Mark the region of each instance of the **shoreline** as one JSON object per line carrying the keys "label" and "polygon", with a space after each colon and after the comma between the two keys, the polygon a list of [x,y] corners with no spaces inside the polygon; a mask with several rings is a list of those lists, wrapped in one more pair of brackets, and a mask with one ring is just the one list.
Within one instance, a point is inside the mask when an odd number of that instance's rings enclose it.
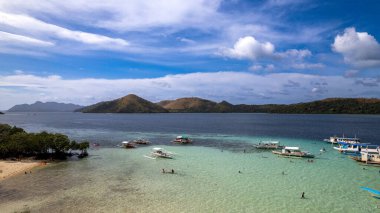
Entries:
{"label": "shoreline", "polygon": [[0,160],[0,182],[7,179],[12,177],[23,173],[26,172],[28,173],[33,169],[40,166],[46,165],[46,162],[42,161],[28,160],[17,161],[5,160]]}

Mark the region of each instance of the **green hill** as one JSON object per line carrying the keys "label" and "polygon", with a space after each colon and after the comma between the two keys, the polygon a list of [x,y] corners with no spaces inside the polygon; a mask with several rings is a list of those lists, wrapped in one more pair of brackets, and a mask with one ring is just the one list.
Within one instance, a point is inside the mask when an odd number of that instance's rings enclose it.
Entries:
{"label": "green hill", "polygon": [[133,94],[131,94],[124,97],[110,101],[101,102],[96,104],[85,107],[76,111],[87,113],[157,113],[168,112],[167,110],[160,106],[156,104],[139,97]]}
{"label": "green hill", "polygon": [[174,100],[168,100],[162,101],[156,104],[131,94],[115,100],[98,103],[78,110],[78,111],[88,113],[159,113],[163,112],[184,113],[279,113],[302,114],[380,114],[380,99],[350,98],[332,98],[310,102],[285,105],[286,104],[274,104],[256,105],[240,104],[234,105],[225,101],[219,103],[204,99],[195,97],[185,98],[181,98]]}

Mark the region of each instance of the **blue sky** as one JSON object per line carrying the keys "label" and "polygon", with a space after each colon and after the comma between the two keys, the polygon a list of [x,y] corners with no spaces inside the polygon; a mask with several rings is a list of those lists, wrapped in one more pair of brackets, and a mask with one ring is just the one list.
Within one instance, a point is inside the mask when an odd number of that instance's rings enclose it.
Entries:
{"label": "blue sky", "polygon": [[380,97],[380,30],[377,22],[380,18],[380,2],[375,0],[358,1],[350,0],[323,1],[309,0],[269,0],[251,1],[195,0],[191,1],[173,0],[154,1],[140,0],[123,1],[119,0],[102,1],[70,0],[65,1],[13,0],[0,0],[0,109],[7,109],[15,104],[45,101],[71,102],[85,105],[116,98],[132,92],[153,101],[189,96],[195,96],[219,101],[226,100],[235,103],[292,103],[332,97]]}

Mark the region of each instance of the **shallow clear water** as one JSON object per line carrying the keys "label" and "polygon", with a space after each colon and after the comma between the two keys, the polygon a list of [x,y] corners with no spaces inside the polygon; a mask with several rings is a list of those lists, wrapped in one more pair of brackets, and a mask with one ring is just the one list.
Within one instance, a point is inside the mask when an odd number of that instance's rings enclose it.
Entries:
{"label": "shallow clear water", "polygon": [[[90,158],[58,163],[34,170],[32,174],[19,176],[0,182],[0,212],[10,212],[28,210],[35,212],[133,212],[319,212],[375,212],[380,204],[380,200],[374,198],[367,192],[363,191],[358,187],[365,186],[380,190],[380,168],[361,165],[334,151],[331,146],[318,140],[333,134],[322,124],[346,120],[352,120],[335,128],[349,131],[372,132],[365,137],[372,140],[379,137],[378,124],[380,120],[379,116],[321,116],[285,116],[228,114],[210,115],[191,114],[157,115],[142,115],[121,116],[100,114],[94,115],[70,114],[29,115],[35,119],[15,115],[0,118],[0,122],[15,124],[33,131],[48,130],[66,133],[75,138],[83,138],[92,137],[107,148],[90,149]],[[296,159],[279,157],[268,152],[258,152],[252,148],[252,144],[264,139],[276,139],[289,146],[299,146],[317,155],[312,164],[306,159]],[[128,150],[111,147],[119,141],[141,136],[150,138],[154,144]],[[159,159],[153,160],[145,157],[155,145],[176,153],[175,159]],[[176,135],[185,133],[196,140],[193,146],[170,145],[168,141]],[[161,168],[168,170],[174,169],[176,174],[162,174]],[[307,134],[308,126],[314,126],[309,136],[302,136]],[[82,125],[76,126],[74,122],[87,119]],[[321,147],[326,147],[327,152],[319,154]],[[306,199],[300,199],[301,192],[305,192]],[[279,127],[278,123],[286,123],[287,119],[289,124]],[[154,126],[149,122],[157,122]],[[14,116],[18,119],[8,118]],[[260,122],[262,126],[256,127]]]}

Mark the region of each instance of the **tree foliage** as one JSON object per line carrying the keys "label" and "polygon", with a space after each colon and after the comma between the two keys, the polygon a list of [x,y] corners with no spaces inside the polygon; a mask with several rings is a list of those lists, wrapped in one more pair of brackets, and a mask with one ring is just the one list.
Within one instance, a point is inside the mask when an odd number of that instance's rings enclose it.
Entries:
{"label": "tree foliage", "polygon": [[72,150],[80,150],[81,154],[86,153],[87,155],[87,150],[89,147],[89,142],[86,141],[79,143],[75,141],[70,141],[68,136],[58,133],[52,134],[44,131],[39,133],[29,133],[25,132],[22,128],[20,128],[6,124],[0,124],[0,158],[16,157],[17,158],[30,156],[34,156],[40,158],[66,158],[66,156],[70,154]]}

